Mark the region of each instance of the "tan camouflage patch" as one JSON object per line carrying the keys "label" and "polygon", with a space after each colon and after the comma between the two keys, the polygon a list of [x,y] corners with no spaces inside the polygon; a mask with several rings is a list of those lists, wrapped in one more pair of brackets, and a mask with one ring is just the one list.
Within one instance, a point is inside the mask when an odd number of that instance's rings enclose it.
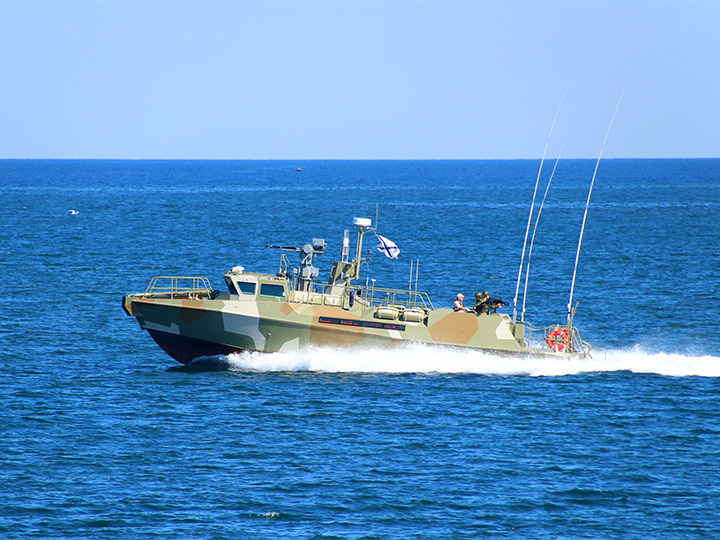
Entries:
{"label": "tan camouflage patch", "polygon": [[364,328],[349,327],[351,328],[326,327],[313,323],[310,332],[310,342],[315,345],[322,346],[348,346],[357,345],[363,342],[366,338]]}
{"label": "tan camouflage patch", "polygon": [[450,312],[449,314],[437,322],[428,327],[431,336],[434,341],[449,343],[467,344],[478,331],[478,325],[477,316],[471,313],[459,312]]}
{"label": "tan camouflage patch", "polygon": [[298,306],[299,308],[301,304],[283,303],[279,306],[281,311],[284,315],[289,315],[295,311]]}

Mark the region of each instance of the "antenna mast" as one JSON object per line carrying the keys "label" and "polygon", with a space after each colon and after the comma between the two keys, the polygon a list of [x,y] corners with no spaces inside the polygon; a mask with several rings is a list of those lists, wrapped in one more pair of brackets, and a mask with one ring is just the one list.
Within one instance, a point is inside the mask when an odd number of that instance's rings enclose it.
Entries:
{"label": "antenna mast", "polygon": [[535,201],[539,182],[545,157],[553,130],[569,86],[568,84],[564,92],[554,118],[547,138],[540,165],[534,189],[532,201],[528,218],[519,268],[515,294],[513,304],[513,322],[516,322],[517,308],[517,303],[524,259],[530,227],[534,210]]}
{"label": "antenna mast", "polygon": [[607,130],[595,167],[589,190],[583,217],[576,255],[569,298],[567,306],[567,320],[568,326],[571,322],[572,314],[572,301],[580,251],[587,217],[589,204],[593,188],[600,161],[616,115],[625,92],[624,87],[619,99]]}
{"label": "antenna mast", "polygon": [[533,252],[534,240],[538,226],[539,219],[553,178],[559,162],[564,147],[563,143],[557,158],[552,172],[544,193],[543,198],[536,217],[532,236],[531,238],[525,275],[525,280],[523,296],[521,316],[520,320],[524,322],[524,317],[527,291],[529,275],[529,271],[532,252]]}

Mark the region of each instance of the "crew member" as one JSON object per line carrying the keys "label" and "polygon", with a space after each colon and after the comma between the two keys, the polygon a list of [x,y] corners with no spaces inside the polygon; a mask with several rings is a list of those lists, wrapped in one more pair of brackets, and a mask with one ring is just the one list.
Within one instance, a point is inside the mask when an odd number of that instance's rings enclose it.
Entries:
{"label": "crew member", "polygon": [[475,296],[476,302],[474,306],[474,309],[477,314],[488,314],[492,308],[490,301],[489,291],[485,291],[481,293],[479,291]]}
{"label": "crew member", "polygon": [[453,304],[453,310],[456,311],[467,311],[467,309],[463,304],[464,295],[461,293],[456,294],[456,299]]}

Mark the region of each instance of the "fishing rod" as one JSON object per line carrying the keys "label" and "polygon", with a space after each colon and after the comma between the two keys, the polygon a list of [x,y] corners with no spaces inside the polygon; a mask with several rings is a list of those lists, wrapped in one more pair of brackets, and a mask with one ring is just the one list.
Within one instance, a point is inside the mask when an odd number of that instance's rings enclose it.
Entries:
{"label": "fishing rod", "polygon": [[534,209],[535,202],[540,178],[545,158],[550,140],[553,131],[569,86],[569,83],[565,89],[551,126],[546,142],[541,161],[534,189],[532,201],[528,218],[519,268],[515,294],[513,302],[513,322],[516,322],[517,308],[517,303],[524,259],[527,246],[527,242]]}
{"label": "fishing rod", "polygon": [[553,178],[555,173],[565,145],[563,143],[548,182],[536,217],[528,253],[528,257],[525,274],[525,280],[522,304],[521,321],[524,321],[524,317],[527,291],[531,258],[532,252],[533,252],[534,240],[538,226],[539,219]]}
{"label": "fishing rod", "polygon": [[589,204],[593,189],[600,161],[616,115],[625,92],[625,89],[623,88],[604,138],[600,152],[597,159],[589,190],[584,212],[576,254],[572,279],[571,284],[569,299],[567,306],[567,321],[568,327],[571,323],[572,317],[572,301],[577,270],[579,258]]}

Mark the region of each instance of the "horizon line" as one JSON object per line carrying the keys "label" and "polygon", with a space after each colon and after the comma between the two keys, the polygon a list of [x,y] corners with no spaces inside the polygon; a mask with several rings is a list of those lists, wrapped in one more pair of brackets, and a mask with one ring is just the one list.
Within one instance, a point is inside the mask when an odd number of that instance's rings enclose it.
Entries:
{"label": "horizon line", "polygon": [[[0,161],[284,161],[288,162],[313,161],[534,161],[541,160],[541,157],[521,158],[396,158],[246,158],[226,158],[170,157],[144,157],[140,158],[120,157],[0,157]],[[720,156],[679,157],[603,157],[602,161],[617,160],[671,160],[720,159]],[[560,158],[560,161],[587,160],[597,160],[597,156],[585,157]]]}

